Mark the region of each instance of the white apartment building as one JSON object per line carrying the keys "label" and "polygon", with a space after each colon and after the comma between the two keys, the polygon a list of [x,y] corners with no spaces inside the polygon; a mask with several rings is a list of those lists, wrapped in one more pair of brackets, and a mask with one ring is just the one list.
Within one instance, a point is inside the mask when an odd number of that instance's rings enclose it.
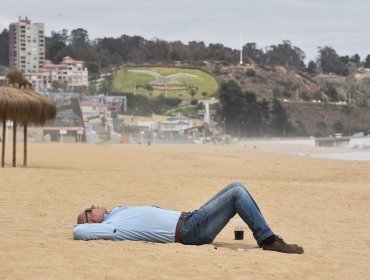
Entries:
{"label": "white apartment building", "polygon": [[19,18],[19,22],[11,23],[9,27],[9,62],[10,68],[15,68],[26,73],[39,72],[43,65],[45,58],[45,48],[44,23],[32,23],[27,17],[24,19]]}
{"label": "white apartment building", "polygon": [[54,82],[58,82],[60,88],[66,91],[72,91],[79,87],[88,87],[88,71],[84,61],[75,60],[68,56],[66,56],[60,64],[53,64],[50,60],[45,60],[43,68],[37,73],[25,73],[25,77],[32,83],[32,87],[37,90],[46,91],[52,87]]}

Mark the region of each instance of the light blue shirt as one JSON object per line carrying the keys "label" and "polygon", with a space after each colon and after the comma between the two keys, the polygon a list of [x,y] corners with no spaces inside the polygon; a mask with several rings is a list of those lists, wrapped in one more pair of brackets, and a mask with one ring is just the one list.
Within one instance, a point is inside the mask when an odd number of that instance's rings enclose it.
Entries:
{"label": "light blue shirt", "polygon": [[118,207],[104,217],[104,221],[102,223],[80,224],[74,226],[73,231],[74,238],[78,240],[95,240],[99,239],[112,240],[132,240],[136,241],[140,240],[164,243],[174,242],[175,238],[176,225],[182,212],[160,208],[153,206],[144,206],[124,207]]}

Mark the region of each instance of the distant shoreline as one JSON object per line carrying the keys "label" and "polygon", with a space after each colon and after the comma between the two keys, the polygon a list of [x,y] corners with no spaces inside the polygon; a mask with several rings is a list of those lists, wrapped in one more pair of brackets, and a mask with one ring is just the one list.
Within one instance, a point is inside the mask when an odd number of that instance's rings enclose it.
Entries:
{"label": "distant shoreline", "polygon": [[[315,138],[303,138],[301,139],[274,139],[248,140],[240,142],[240,144],[247,148],[259,150],[266,152],[296,156],[320,158],[344,160],[370,161],[370,148],[359,148],[358,142],[359,142],[358,138],[354,138],[354,144],[340,147],[315,147]],[[365,137],[364,140],[370,141],[369,137]]]}

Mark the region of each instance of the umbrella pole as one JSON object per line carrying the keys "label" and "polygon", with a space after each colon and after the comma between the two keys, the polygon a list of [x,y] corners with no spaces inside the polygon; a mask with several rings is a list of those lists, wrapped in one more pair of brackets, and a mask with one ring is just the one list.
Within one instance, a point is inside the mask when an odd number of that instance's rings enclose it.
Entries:
{"label": "umbrella pole", "polygon": [[25,123],[24,126],[24,151],[23,166],[27,166],[27,123]]}
{"label": "umbrella pole", "polygon": [[13,154],[12,167],[16,167],[16,141],[17,139],[16,140],[17,135],[16,137],[17,128],[17,124],[16,120],[13,120]]}
{"label": "umbrella pole", "polygon": [[5,165],[5,149],[6,133],[6,116],[4,112],[2,123],[3,121],[3,125],[2,142],[2,156],[1,167],[4,167]]}

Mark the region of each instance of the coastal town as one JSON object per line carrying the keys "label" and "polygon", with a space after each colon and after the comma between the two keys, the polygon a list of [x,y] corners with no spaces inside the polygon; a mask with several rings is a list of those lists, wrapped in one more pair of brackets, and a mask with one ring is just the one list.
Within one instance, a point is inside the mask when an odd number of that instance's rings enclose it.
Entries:
{"label": "coastal town", "polygon": [[367,279],[370,274],[370,220],[365,216],[370,210],[370,37],[368,33],[370,2],[363,1],[214,1],[74,1],[2,0],[0,23],[0,196],[0,279],[108,279],[216,279]]}
{"label": "coastal town", "polygon": [[[121,70],[100,74],[94,79],[89,79],[89,71],[85,61],[75,59],[65,55],[58,64],[54,63],[46,56],[44,23],[33,22],[26,17],[9,25],[9,69],[19,69],[28,81],[32,89],[53,101],[57,107],[57,117],[42,127],[31,126],[28,132],[29,142],[48,141],[66,143],[75,142],[82,143],[126,143],[153,144],[166,143],[227,144],[239,142],[245,138],[287,137],[290,123],[282,123],[280,132],[272,134],[266,130],[267,124],[262,124],[256,129],[249,122],[248,118],[231,124],[231,118],[219,113],[220,101],[216,94],[219,85],[207,91],[203,89],[201,98],[195,99],[201,90],[195,80],[203,78],[196,72],[183,72],[163,67],[161,71],[170,71],[168,78],[162,75],[153,68],[143,68],[126,66]],[[315,123],[307,124],[303,135],[298,135],[298,128],[289,133],[301,137],[317,137],[316,145],[334,146],[343,145],[368,148],[367,125],[362,124],[362,129],[347,127],[343,127],[342,121],[334,123],[332,130],[324,123],[317,123],[317,119]],[[144,112],[128,101],[129,94],[140,95],[148,91],[150,95],[157,93],[182,96],[187,90],[192,96],[190,101],[182,99],[182,104],[197,104],[192,111],[184,114],[184,110],[174,110],[170,113],[163,114],[155,112],[155,109]],[[281,100],[286,108],[295,108],[299,109],[301,115],[306,115],[305,111],[320,110],[325,100],[318,97],[307,102],[299,98],[295,99],[285,97]],[[123,83],[128,94],[113,95],[109,90],[103,90],[107,82],[112,80],[112,74],[117,76],[123,70],[125,74]],[[333,116],[340,106],[348,107],[354,96],[349,94],[347,99],[332,101],[325,101],[326,107],[332,104]],[[241,52],[239,65],[233,74],[237,78],[241,70],[246,71],[247,75],[256,75],[250,64],[244,64]],[[7,138],[11,137],[12,121],[8,120],[5,126],[8,131]],[[295,117],[298,125],[303,125],[293,109],[289,109],[289,115]],[[359,75],[364,79],[369,71],[365,67]],[[348,144],[352,137],[364,139],[354,141],[358,144]],[[344,138],[339,139],[338,135],[344,133],[343,129],[348,130]],[[0,76],[0,83],[5,83],[7,76]],[[94,95],[85,91],[89,88],[94,88]],[[152,82],[145,84],[139,81],[145,79]],[[310,105],[310,109],[303,108]],[[20,132],[18,137],[23,137]],[[207,75],[206,71],[201,75]]]}

